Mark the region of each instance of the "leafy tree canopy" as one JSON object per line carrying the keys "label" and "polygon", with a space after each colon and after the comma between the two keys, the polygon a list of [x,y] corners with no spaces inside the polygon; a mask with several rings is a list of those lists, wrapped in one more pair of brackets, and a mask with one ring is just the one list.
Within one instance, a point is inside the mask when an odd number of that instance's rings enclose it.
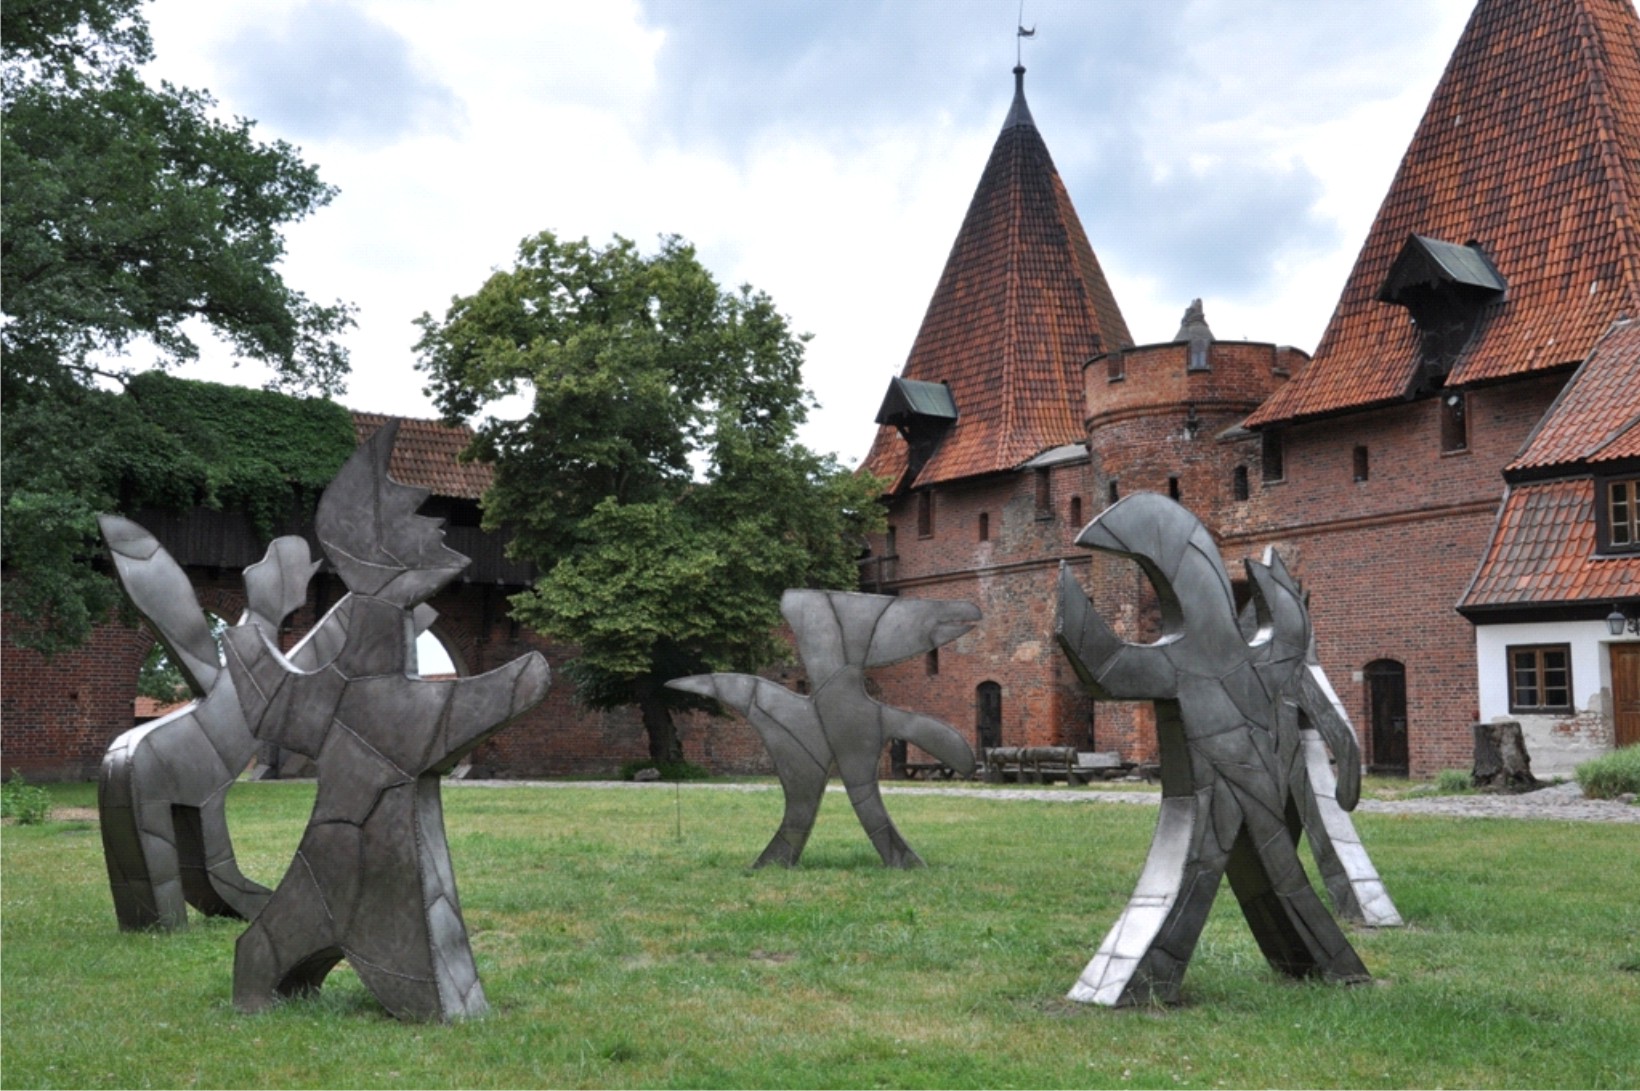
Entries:
{"label": "leafy tree canopy", "polygon": [[544,233],[522,242],[514,269],[493,274],[475,295],[455,298],[442,321],[422,315],[418,366],[430,376],[429,391],[448,418],[470,418],[509,394],[530,393],[534,408],[519,421],[486,420],[468,454],[493,463],[497,474],[485,501],[486,525],[513,530],[512,553],[535,563],[542,574],[536,585],[512,600],[520,621],[581,648],[568,670],[582,700],[594,707],[639,705],[655,758],[675,761],[680,754],[670,712],[697,700],[661,687],[667,679],[706,670],[755,670],[780,658],[778,599],[788,586],[853,587],[860,538],[880,523],[876,484],[797,444],[794,435],[813,401],[801,382],[803,343],[767,296],[748,287],[723,291],[688,244],[669,236],[647,257],[625,238],[602,248]]}
{"label": "leafy tree canopy", "polygon": [[[255,142],[249,120],[219,121],[205,92],[145,84],[136,70],[153,55],[140,0],[8,0],[0,30],[0,88],[6,120],[0,138],[0,390],[5,414],[0,475],[6,602],[14,636],[45,650],[77,644],[116,597],[111,582],[93,571],[90,558],[101,554],[93,515],[125,505],[179,506],[246,501],[264,519],[276,495],[289,499],[289,460],[255,453],[310,438],[311,429],[282,437],[268,428],[267,405],[246,409],[230,395],[172,398],[168,392],[205,389],[200,385],[169,387],[132,372],[197,356],[189,323],[212,327],[242,355],[271,364],[280,390],[338,393],[349,365],[336,336],[353,322],[348,305],[319,305],[285,285],[276,267],[283,254],[282,228],[329,202],[335,192],[287,144]],[[308,409],[333,435],[353,444],[345,410]],[[94,375],[111,372],[131,385],[124,397],[93,388]],[[125,368],[117,358],[140,347],[153,357]],[[323,463],[335,448],[322,442],[310,456]],[[249,416],[207,419],[225,406]]]}
{"label": "leafy tree canopy", "polygon": [[240,354],[270,363],[283,389],[338,393],[348,368],[346,352],[333,338],[352,323],[348,305],[318,305],[284,283],[275,266],[283,254],[282,227],[327,204],[335,192],[285,143],[258,144],[246,119],[223,123],[210,116],[214,101],[204,92],[145,84],[136,69],[153,55],[139,0],[18,0],[8,3],[0,33],[0,78],[6,122],[0,140],[0,288],[5,315],[1,334],[5,401],[85,379],[97,356],[120,353],[143,337],[157,347],[159,364],[194,358],[199,351],[183,324],[198,318],[224,336]]}
{"label": "leafy tree canopy", "polygon": [[4,502],[0,539],[7,571],[6,598],[13,639],[48,652],[79,644],[119,598],[114,582],[93,565],[103,554],[95,519],[98,512],[207,507],[247,512],[258,532],[270,535],[277,521],[294,516],[297,495],[311,505],[355,447],[355,431],[348,410],[329,400],[175,378],[158,371],[132,376],[122,394],[81,386],[6,407],[4,436]]}

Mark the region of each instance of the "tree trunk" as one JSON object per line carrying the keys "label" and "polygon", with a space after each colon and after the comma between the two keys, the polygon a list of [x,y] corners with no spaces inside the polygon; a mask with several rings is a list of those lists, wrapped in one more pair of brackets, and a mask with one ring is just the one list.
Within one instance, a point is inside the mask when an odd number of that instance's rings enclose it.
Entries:
{"label": "tree trunk", "polygon": [[648,740],[650,757],[657,762],[676,763],[683,761],[681,741],[678,737],[669,706],[652,682],[645,681],[638,685],[638,703]]}
{"label": "tree trunk", "polygon": [[1474,746],[1474,765],[1472,771],[1472,783],[1475,788],[1485,791],[1517,792],[1532,790],[1540,785],[1530,770],[1530,763],[1519,722],[1515,721],[1473,724]]}

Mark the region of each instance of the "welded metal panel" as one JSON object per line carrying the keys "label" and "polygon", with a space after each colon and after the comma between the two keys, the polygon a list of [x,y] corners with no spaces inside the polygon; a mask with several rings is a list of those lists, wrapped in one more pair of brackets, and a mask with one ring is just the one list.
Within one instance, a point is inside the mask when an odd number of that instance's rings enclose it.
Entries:
{"label": "welded metal panel", "polygon": [[671,688],[712,697],[745,716],[763,738],[785,793],[785,812],[780,828],[753,866],[796,864],[811,832],[832,764],[836,764],[856,814],[886,866],[918,867],[923,861],[898,833],[883,804],[877,774],[882,748],[891,737],[914,743],[966,776],[975,768],[972,750],[952,727],[934,718],[877,703],[866,694],[863,670],[923,654],[962,636],[980,620],[980,611],[971,603],[813,590],[787,590],[782,598],[781,611],[793,630],[810,685],[810,696],[800,696],[769,680],[750,675],[722,673],[680,678],[667,683]]}
{"label": "welded metal panel", "polygon": [[1096,612],[1066,567],[1061,569],[1056,637],[1095,699],[1150,699],[1156,706],[1164,798],[1151,850],[1132,900],[1068,995],[1075,1000],[1113,1006],[1178,1001],[1182,979],[1222,878],[1228,877],[1249,926],[1271,965],[1285,973],[1344,981],[1366,980],[1368,973],[1305,877],[1287,821],[1293,746],[1281,746],[1283,697],[1302,675],[1312,632],[1300,594],[1267,568],[1250,572],[1257,606],[1250,636],[1239,626],[1228,576],[1208,532],[1187,509],[1160,495],[1141,493],[1125,498],[1096,517],[1078,537],[1078,543],[1137,561],[1152,581],[1162,604],[1163,637],[1152,645],[1122,641]]}

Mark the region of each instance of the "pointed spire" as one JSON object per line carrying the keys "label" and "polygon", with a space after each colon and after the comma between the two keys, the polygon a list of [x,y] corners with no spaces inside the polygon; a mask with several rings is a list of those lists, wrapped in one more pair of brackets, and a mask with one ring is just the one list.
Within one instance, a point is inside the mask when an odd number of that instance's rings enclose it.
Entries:
{"label": "pointed spire", "polygon": [[1022,66],[1015,67],[1015,96],[978,184],[901,375],[904,380],[948,384],[957,417],[938,438],[921,470],[909,470],[906,440],[892,427],[881,428],[864,467],[907,488],[1016,468],[1044,450],[1084,440],[1082,366],[1092,355],[1131,344],[1128,328],[1024,99]]}
{"label": "pointed spire", "polygon": [[1007,130],[1019,126],[1030,126],[1034,128],[1034,122],[1026,102],[1023,83],[1026,70],[1022,65],[1016,65],[1013,71],[1015,78],[1015,92],[1009,113],[1003,124],[1003,129]]}
{"label": "pointed spire", "polygon": [[1461,386],[1566,366],[1583,359],[1617,316],[1640,305],[1640,174],[1640,18],[1630,0],[1480,0],[1449,61],[1382,205],[1312,362],[1247,421],[1254,426],[1314,418],[1397,401],[1429,388],[1420,375],[1425,348],[1402,300],[1382,298],[1386,282],[1413,235],[1484,255],[1508,291],[1486,302],[1445,376],[1446,385]]}

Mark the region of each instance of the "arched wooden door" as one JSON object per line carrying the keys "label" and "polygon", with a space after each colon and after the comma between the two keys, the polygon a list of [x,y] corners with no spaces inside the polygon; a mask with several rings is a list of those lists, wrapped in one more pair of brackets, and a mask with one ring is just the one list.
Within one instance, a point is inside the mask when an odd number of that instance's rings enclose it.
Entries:
{"label": "arched wooden door", "polygon": [[988,681],[979,685],[976,690],[976,733],[982,757],[984,750],[1002,745],[1002,697],[1000,684]]}
{"label": "arched wooden door", "polygon": [[1371,733],[1371,751],[1369,767],[1373,772],[1392,775],[1407,775],[1409,767],[1406,675],[1404,665],[1396,660],[1383,659],[1370,662],[1364,670],[1368,717]]}

